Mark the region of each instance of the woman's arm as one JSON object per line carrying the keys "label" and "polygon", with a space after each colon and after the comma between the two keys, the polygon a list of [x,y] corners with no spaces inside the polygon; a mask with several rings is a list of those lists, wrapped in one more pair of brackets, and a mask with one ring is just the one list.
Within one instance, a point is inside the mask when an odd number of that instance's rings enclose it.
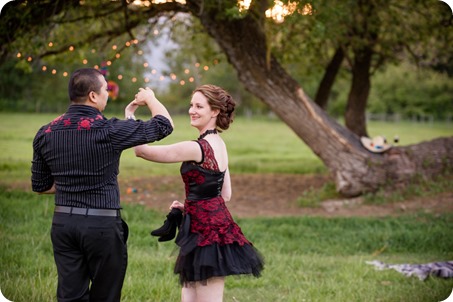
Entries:
{"label": "woman's arm", "polygon": [[200,145],[194,141],[186,141],[168,145],[155,145],[151,146],[147,145],[142,145],[134,147],[135,155],[144,159],[155,162],[164,163],[172,163],[188,161],[193,161],[200,162],[202,159],[202,153]]}
{"label": "woman's arm", "polygon": [[225,201],[226,202],[230,200],[232,195],[232,193],[231,180],[230,175],[228,167],[225,172],[225,174],[224,181],[221,193],[222,196]]}

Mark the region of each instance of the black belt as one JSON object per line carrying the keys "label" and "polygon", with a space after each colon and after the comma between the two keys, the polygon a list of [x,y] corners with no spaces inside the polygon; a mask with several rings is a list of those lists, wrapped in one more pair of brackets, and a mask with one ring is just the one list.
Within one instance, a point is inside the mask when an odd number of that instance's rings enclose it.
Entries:
{"label": "black belt", "polygon": [[87,208],[83,208],[64,206],[55,206],[55,210],[54,211],[58,213],[64,213],[80,215],[91,216],[103,216],[120,217],[120,210],[118,209],[99,209]]}

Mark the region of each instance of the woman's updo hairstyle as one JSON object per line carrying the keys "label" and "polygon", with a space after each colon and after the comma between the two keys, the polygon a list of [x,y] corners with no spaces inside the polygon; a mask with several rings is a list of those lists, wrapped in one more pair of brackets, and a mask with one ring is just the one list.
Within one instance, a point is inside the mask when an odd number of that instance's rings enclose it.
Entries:
{"label": "woman's updo hairstyle", "polygon": [[219,111],[216,122],[216,126],[218,131],[227,130],[232,122],[233,122],[235,106],[235,102],[231,95],[226,91],[220,87],[210,84],[206,84],[208,85],[203,85],[195,89],[192,93],[198,92],[202,93],[207,99],[210,106],[212,110],[218,109]]}

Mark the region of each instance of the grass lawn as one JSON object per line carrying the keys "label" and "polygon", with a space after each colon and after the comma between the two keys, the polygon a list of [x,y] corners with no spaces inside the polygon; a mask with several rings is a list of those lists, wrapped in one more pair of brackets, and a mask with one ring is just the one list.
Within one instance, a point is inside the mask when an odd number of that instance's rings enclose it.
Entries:
{"label": "grass lawn", "polygon": [[[244,233],[262,253],[266,261],[265,269],[261,278],[243,277],[229,277],[226,282],[225,301],[270,301],[380,301],[435,302],[445,300],[453,287],[453,279],[428,278],[425,282],[414,277],[408,278],[395,271],[377,271],[364,261],[377,259],[388,263],[423,263],[453,259],[453,242],[450,238],[453,225],[453,212],[437,216],[423,214],[409,215],[396,218],[337,218],[303,217],[237,219]],[[49,234],[52,216],[53,201],[51,196],[39,196],[29,192],[9,191],[2,189],[0,195],[1,243],[0,284],[2,293],[11,301],[55,301],[56,274]],[[129,248],[129,264],[123,291],[123,301],[179,301],[180,291],[177,277],[172,271],[176,256],[176,247],[173,242],[160,243],[149,235],[149,231],[159,226],[163,219],[162,215],[138,205],[124,205],[123,215],[130,227]]]}

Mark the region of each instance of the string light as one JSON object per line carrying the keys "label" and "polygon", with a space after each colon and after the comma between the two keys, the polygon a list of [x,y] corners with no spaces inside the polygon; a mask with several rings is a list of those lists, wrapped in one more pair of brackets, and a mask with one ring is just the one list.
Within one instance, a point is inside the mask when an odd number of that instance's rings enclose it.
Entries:
{"label": "string light", "polygon": [[[169,79],[173,81],[178,81],[179,85],[184,85],[195,82],[195,77],[190,75],[191,71],[190,68],[185,68],[183,71],[184,74],[189,76],[188,79],[178,79],[178,76],[174,73],[172,73],[168,76],[160,75],[157,80],[163,81]],[[64,78],[70,74],[66,71],[58,73],[57,69],[50,69],[48,66],[44,65],[40,68],[44,72],[51,70],[51,74],[54,75],[61,74]],[[127,41],[126,40],[125,45],[127,48],[133,44],[137,44],[140,42],[136,39]],[[114,63],[110,60],[102,63],[103,68],[110,66]],[[154,68],[150,70],[150,71],[153,76],[156,76],[159,72]],[[146,83],[152,82],[149,77],[143,77],[142,81]],[[150,63],[146,61],[142,64],[144,68],[150,68]],[[23,58],[22,52],[17,52],[16,56],[19,60]],[[124,75],[120,74],[116,76],[119,81],[124,80]],[[85,58],[81,60],[84,65],[86,65],[89,63],[89,59]],[[75,46],[72,45],[68,47],[68,50],[72,52],[75,51]],[[119,52],[115,54],[115,59],[121,59],[121,53]],[[133,76],[130,80],[134,83],[138,82],[138,78]],[[204,65],[202,68],[204,71],[208,71],[210,67],[208,65]],[[111,50],[118,50],[118,46],[116,44],[111,46]],[[141,55],[145,54],[143,50],[139,49],[136,54]],[[52,48],[55,44],[52,40],[47,45]],[[30,56],[26,57],[26,61],[30,62],[34,59]],[[202,65],[198,62],[193,65],[197,68],[200,68]],[[212,64],[215,65],[219,63],[218,59],[214,59]],[[98,51],[94,48],[92,48],[90,53],[94,54]],[[100,70],[100,65],[94,65],[93,68]],[[158,34],[157,30],[153,33]]]}

